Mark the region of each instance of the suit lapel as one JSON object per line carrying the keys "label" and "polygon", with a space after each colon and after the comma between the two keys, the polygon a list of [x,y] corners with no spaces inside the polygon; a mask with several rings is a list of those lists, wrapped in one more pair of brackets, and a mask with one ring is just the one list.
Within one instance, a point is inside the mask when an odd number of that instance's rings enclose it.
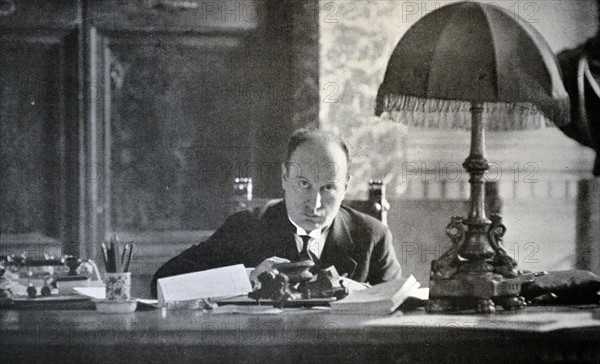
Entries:
{"label": "suit lapel", "polygon": [[341,208],[333,222],[324,246],[320,261],[319,266],[324,269],[334,264],[340,276],[346,273],[349,278],[353,275],[358,264],[357,261],[350,257],[349,253],[353,250],[354,246],[348,226],[347,219],[344,211]]}
{"label": "suit lapel", "polygon": [[285,202],[282,201],[273,207],[273,217],[265,219],[269,225],[264,227],[268,234],[263,238],[269,242],[270,248],[269,257],[274,256],[288,259],[292,261],[298,261],[300,257],[298,253],[294,236],[295,228],[288,218]]}

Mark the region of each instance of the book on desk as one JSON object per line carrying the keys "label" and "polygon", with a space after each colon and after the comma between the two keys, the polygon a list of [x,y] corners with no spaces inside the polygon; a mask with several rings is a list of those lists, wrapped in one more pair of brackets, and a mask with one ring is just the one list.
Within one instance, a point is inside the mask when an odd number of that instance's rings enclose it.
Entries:
{"label": "book on desk", "polygon": [[370,288],[354,292],[339,301],[331,302],[332,311],[343,313],[370,314],[388,314],[393,312],[414,293],[420,286],[413,275],[375,285]]}

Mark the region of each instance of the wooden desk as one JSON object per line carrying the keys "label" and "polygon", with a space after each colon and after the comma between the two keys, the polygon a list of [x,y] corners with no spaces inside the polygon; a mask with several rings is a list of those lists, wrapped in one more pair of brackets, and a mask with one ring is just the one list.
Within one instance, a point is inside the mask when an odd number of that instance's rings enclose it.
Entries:
{"label": "wooden desk", "polygon": [[404,315],[411,320],[386,326],[372,326],[368,323],[381,317],[339,315],[324,311],[307,312],[289,311],[277,316],[225,315],[208,314],[197,311],[174,311],[152,310],[123,315],[103,315],[91,310],[0,310],[0,363],[65,362],[108,363],[157,362],[245,362],[249,363],[284,362],[316,363],[321,362],[401,362],[435,363],[442,362],[516,363],[525,362],[600,362],[600,307],[594,306],[583,309],[569,308],[540,309],[528,308],[520,317],[543,312],[576,317],[589,313],[592,327],[541,332],[516,331],[493,325],[486,329],[473,329],[473,320],[457,315],[453,324],[440,320],[438,327],[426,327],[421,324],[432,317],[421,312]]}

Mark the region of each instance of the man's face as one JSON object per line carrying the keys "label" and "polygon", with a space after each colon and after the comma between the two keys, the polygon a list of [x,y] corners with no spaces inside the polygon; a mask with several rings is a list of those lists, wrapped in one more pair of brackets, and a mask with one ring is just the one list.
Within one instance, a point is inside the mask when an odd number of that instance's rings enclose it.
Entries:
{"label": "man's face", "polygon": [[313,141],[302,144],[293,152],[287,165],[282,167],[282,186],[284,190],[286,207],[291,220],[308,232],[328,226],[337,214],[341,203],[345,196],[348,180],[348,167],[345,154],[339,145],[320,141]]}

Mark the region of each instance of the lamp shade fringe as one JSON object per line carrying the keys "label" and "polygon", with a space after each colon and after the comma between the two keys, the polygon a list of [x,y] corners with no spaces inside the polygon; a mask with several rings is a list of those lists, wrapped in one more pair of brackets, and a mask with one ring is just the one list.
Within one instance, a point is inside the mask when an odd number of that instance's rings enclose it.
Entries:
{"label": "lamp shade fringe", "polygon": [[[471,109],[472,103],[467,101],[432,99],[427,99],[405,95],[388,95],[379,98],[376,110],[378,116],[412,127],[419,127],[470,130],[471,122]],[[496,103],[483,103],[483,120],[487,131],[531,130],[552,126],[554,125],[541,109],[531,103]],[[569,107],[569,101],[565,99],[565,105],[556,109],[557,100],[553,100],[554,106],[553,117],[555,112],[567,114],[559,116],[558,120],[568,119]]]}

